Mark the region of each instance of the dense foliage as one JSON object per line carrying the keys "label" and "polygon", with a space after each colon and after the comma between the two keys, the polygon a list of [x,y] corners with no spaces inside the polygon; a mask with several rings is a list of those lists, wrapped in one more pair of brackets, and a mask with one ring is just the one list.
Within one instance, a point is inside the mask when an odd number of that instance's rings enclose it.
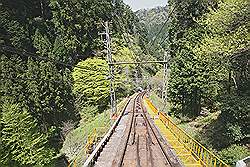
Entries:
{"label": "dense foliage", "polygon": [[227,147],[233,144],[246,144],[249,137],[249,127],[246,123],[249,118],[249,91],[250,87],[249,62],[250,57],[249,52],[249,5],[249,1],[245,0],[206,1],[204,0],[198,1],[186,1],[170,0],[170,7],[175,9],[171,16],[171,20],[168,31],[169,37],[169,45],[168,49],[171,56],[171,60],[169,86],[170,99],[173,105],[172,112],[178,116],[188,116],[193,118],[201,114],[206,114],[217,111],[221,112],[217,120],[203,128],[204,134],[203,138],[209,146],[219,150]]}
{"label": "dense foliage", "polygon": [[163,60],[164,47],[166,43],[167,34],[164,33],[167,31],[168,26],[167,22],[168,18],[168,6],[162,7],[161,8],[160,6],[155,8],[149,9],[148,10],[144,9],[140,10],[135,13],[139,20],[138,24],[140,25],[146,34],[145,38],[148,43],[145,43],[146,48],[147,46],[147,51],[153,56],[159,60]]}
{"label": "dense foliage", "polygon": [[1,138],[1,143],[2,147],[1,154],[1,164],[10,164],[7,166],[13,166],[32,165],[36,164],[41,166],[48,163],[53,159],[53,155],[56,151],[53,149],[47,149],[50,147],[47,139],[52,132],[52,131],[46,134],[41,133],[37,124],[32,117],[25,108],[21,108],[20,105],[16,104],[5,103],[3,107],[3,112],[1,120],[1,123],[3,127],[1,133],[2,133]]}
{"label": "dense foliage", "polygon": [[222,150],[221,152],[220,150],[220,156],[223,157],[224,161],[228,164],[235,164],[236,161],[245,158],[246,155],[249,155],[249,151],[247,147],[244,147],[237,145],[234,144],[227,148]]}
{"label": "dense foliage", "polygon": [[108,66],[105,60],[98,59],[94,58],[96,59],[88,59],[82,62],[79,62],[73,73],[74,85],[73,89],[78,101],[79,101],[79,105],[84,106],[90,105],[104,107],[102,106],[107,106],[109,99],[108,100],[109,92],[109,83],[107,79],[106,79],[108,75]]}
{"label": "dense foliage", "polygon": [[[0,54],[1,58],[0,67],[0,111],[1,117],[0,166],[26,167],[31,166],[55,166],[56,159],[65,153],[72,158],[83,142],[82,135],[87,135],[85,126],[87,122],[92,127],[92,119],[96,126],[98,121],[96,116],[100,113],[105,121],[108,115],[101,113],[109,107],[109,68],[106,62],[106,51],[100,33],[104,32],[103,22],[108,21],[114,23],[109,27],[112,34],[112,53],[114,61],[137,61],[162,60],[165,49],[171,57],[169,62],[170,70],[168,97],[172,107],[171,112],[177,116],[182,116],[194,118],[202,113],[219,112],[218,119],[212,121],[202,128],[205,144],[220,151],[221,155],[229,158],[229,163],[233,163],[236,157],[234,150],[241,152],[240,157],[244,157],[246,150],[241,146],[249,143],[249,101],[250,94],[249,55],[250,37],[249,33],[250,5],[249,0],[169,0],[169,7],[159,7],[154,9],[137,11],[135,15],[127,5],[118,0],[114,5],[113,0],[1,0],[0,5]],[[158,71],[159,65],[146,64],[141,66],[131,65],[122,65],[115,68],[115,84],[117,99],[132,93],[134,89],[140,85],[146,86],[148,81],[152,81],[152,87],[161,87],[162,72]],[[65,137],[75,127],[75,132]],[[155,75],[155,78],[148,79],[149,75]],[[63,141],[65,148],[60,152]],[[166,22],[170,16],[170,23]],[[71,135],[82,133],[78,136]],[[156,91],[161,93],[160,88]],[[76,141],[77,145],[71,144]]]}
{"label": "dense foliage", "polygon": [[[77,126],[80,119],[79,106],[86,108],[96,106],[100,109],[107,107],[109,99],[108,82],[106,79],[107,69],[103,52],[104,47],[99,34],[104,30],[102,23],[105,21],[112,21],[115,23],[121,18],[114,17],[114,13],[123,18],[123,26],[126,27],[127,33],[133,34],[133,23],[135,19],[133,12],[124,4],[120,2],[114,5],[112,0],[89,0],[85,1],[77,0],[67,0],[63,1],[59,0],[16,0],[12,1],[4,0],[0,2],[0,30],[1,80],[0,91],[1,95],[0,99],[1,125],[1,144],[0,166],[46,166],[52,163],[57,156],[67,133],[68,133],[67,125]],[[81,73],[84,75],[77,81],[75,80],[80,72],[75,71],[72,76],[73,68],[76,65],[94,69],[91,73]],[[111,29],[114,36],[124,43],[123,39],[120,32],[120,28],[116,23]],[[97,55],[100,56],[100,60],[95,61],[90,64],[83,65],[92,59],[86,59]],[[100,76],[103,80],[99,85],[95,77]],[[99,66],[99,62],[105,65],[99,69],[94,67]],[[128,92],[124,91],[119,96],[125,96]],[[80,98],[81,103],[77,103]],[[124,48],[129,47],[123,45]],[[96,112],[90,114],[95,115]]]}

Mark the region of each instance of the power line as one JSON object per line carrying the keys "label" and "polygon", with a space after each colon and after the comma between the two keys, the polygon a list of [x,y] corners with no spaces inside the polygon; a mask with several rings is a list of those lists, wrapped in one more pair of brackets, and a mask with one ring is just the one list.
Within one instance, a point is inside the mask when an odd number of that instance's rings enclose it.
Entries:
{"label": "power line", "polygon": [[[147,50],[147,46],[150,42],[149,40],[148,44],[145,44],[145,41],[142,41],[143,49],[145,49],[141,52],[142,54],[145,50],[147,54],[150,55],[150,53],[148,49]],[[139,26],[136,26],[141,29],[139,30],[143,30],[142,26],[138,21]],[[148,22],[149,25],[153,20],[152,18],[151,21]],[[148,29],[146,29],[147,31],[148,34]]]}
{"label": "power line", "polygon": [[[125,23],[123,19],[123,17],[119,17],[117,14],[117,13],[114,12],[114,15],[117,17],[118,21],[117,20],[118,24],[119,27],[122,31],[122,35],[123,33],[124,32],[125,35],[124,34],[124,39],[126,43],[130,49],[133,50],[133,51],[136,55],[136,52],[133,47],[128,44],[131,43],[131,42],[128,36],[129,33],[127,32],[126,29],[125,25],[128,25],[126,24]],[[143,42],[144,49],[147,53],[148,55],[149,53],[149,52],[145,46],[145,45]],[[121,19],[122,25],[123,25],[125,26],[121,26],[119,19],[120,21]],[[136,60],[136,56],[134,59]],[[122,30],[124,29],[125,29],[125,31]],[[133,53],[131,51],[129,52]],[[121,14],[120,12],[119,14]],[[128,39],[128,41],[126,40]],[[134,23],[133,24],[134,26]],[[127,39],[126,38],[127,36]]]}
{"label": "power line", "polygon": [[[119,27],[122,32],[122,35],[124,39],[130,50],[131,55],[132,55],[135,61],[137,57],[134,57],[134,54],[132,54],[132,50],[136,55],[136,52],[131,44],[131,46],[130,47],[131,41],[128,35],[130,34],[126,31],[126,28],[128,28],[124,26],[128,24],[125,24],[125,23],[123,19],[124,18],[117,15],[119,14],[116,14],[119,13],[120,16],[121,14],[121,12],[119,12],[116,13],[117,9],[116,11],[113,12],[114,15],[118,20],[117,19],[118,25]],[[121,24],[119,20],[120,20],[121,20],[122,24]]]}
{"label": "power line", "polygon": [[[119,24],[117,24],[120,29],[122,32],[122,36],[124,40],[130,49],[134,51],[134,53],[136,53],[133,48],[134,47],[130,47],[129,43],[131,43],[126,40],[128,39],[130,42],[130,38],[129,40],[127,33],[128,34],[125,30],[124,32],[124,26],[121,26],[121,24],[119,20],[121,20],[122,24],[125,25],[127,25],[124,22],[122,17],[119,17],[114,11],[114,16],[118,19],[117,22]],[[147,46],[148,45],[149,45],[152,41],[152,45],[150,46],[150,50],[151,48],[160,34],[163,29],[169,20],[169,19],[171,15],[175,9],[175,6],[171,11],[169,15],[168,16],[168,17],[161,27],[160,31],[158,32],[153,41],[153,43],[152,40],[148,42]],[[146,45],[144,42],[142,43],[144,48],[139,54],[142,54],[145,50],[147,54],[150,54],[149,50],[148,50]],[[165,41],[167,37],[161,42],[160,46],[161,45],[162,45],[164,41]],[[131,51],[130,51],[132,55],[133,55]],[[156,50],[155,48],[154,50]],[[127,38],[126,37],[127,35]]]}
{"label": "power line", "polygon": [[[125,65],[132,64],[136,64],[136,66],[137,64],[135,73],[136,75],[135,74],[136,82],[137,84],[138,82],[137,83],[138,79],[138,74],[137,72],[140,67],[138,65],[141,64],[149,64],[144,62],[138,63],[139,61],[137,63],[135,62],[119,62],[111,64],[113,65],[118,65],[127,64]],[[130,42],[131,44],[131,42],[128,36],[129,33],[127,33],[126,28],[124,28],[127,24],[125,24],[123,19],[124,18],[120,17],[122,22],[122,25],[125,25],[121,27],[123,27],[122,32],[123,30],[124,29],[125,29],[125,35],[123,36],[127,35],[127,37]],[[115,12],[115,14],[118,19],[118,24],[121,28],[120,24],[119,17]],[[146,50],[149,55],[149,52],[145,46],[143,42],[144,50]],[[136,50],[135,52],[132,44],[131,49],[132,50],[133,50],[136,55]],[[135,61],[141,57],[139,56],[133,59],[135,60]],[[127,41],[125,37],[125,40],[129,47],[129,45]],[[135,26],[134,23],[133,21],[133,26]]]}
{"label": "power line", "polygon": [[[149,51],[146,46],[144,42],[144,41],[142,41],[143,43],[142,44],[144,48],[143,47],[144,51],[146,51],[147,54],[150,55]],[[134,22],[133,25],[135,26]]]}
{"label": "power line", "polygon": [[154,49],[154,51],[159,50],[157,49],[161,49],[160,48],[164,42],[165,42],[168,37],[168,35],[166,35],[166,37],[164,39],[156,49]]}
{"label": "power line", "polygon": [[[123,18],[118,16],[115,12],[115,15],[118,19],[118,26],[121,27],[120,25],[120,23],[119,19],[121,19],[121,21],[124,26],[121,26],[123,27],[122,32],[123,33],[123,29],[126,29],[125,25],[126,25],[124,22]],[[142,54],[145,50],[149,56],[150,55],[149,51],[148,51],[146,46],[143,40],[143,44],[142,42],[144,49],[143,47],[144,50],[140,53],[138,54]],[[133,51],[136,55],[136,52],[132,46],[130,47],[129,43],[131,43],[132,42],[127,42],[127,41],[125,36],[124,38],[126,43],[127,43],[128,47],[132,50],[133,50]],[[128,40],[130,41],[130,40],[128,36],[129,33],[126,31],[124,33],[125,34],[124,37],[125,35],[126,35]],[[136,58],[133,59],[136,60]],[[135,27],[134,23],[133,24]],[[131,50],[130,52],[132,53]],[[140,57],[139,55],[138,58]]]}
{"label": "power line", "polygon": [[115,13],[114,15],[116,16],[118,20],[117,19],[118,24],[117,24],[122,32],[121,35],[122,33],[122,37],[126,43],[130,50],[130,52],[134,59],[136,60],[136,58],[134,58],[134,56],[132,52],[133,48],[130,46],[128,40],[127,42],[127,38],[128,38],[129,41],[128,35],[127,37],[126,39],[126,36],[124,34],[128,33],[126,32],[125,31],[123,35],[123,31],[124,27],[123,25],[122,27],[119,21],[119,16]]}
{"label": "power line", "polygon": [[53,62],[53,63],[65,66],[65,67],[78,68],[87,72],[91,70],[86,70],[86,69],[80,66],[76,65],[75,66],[71,64],[69,64],[62,62],[58,61],[45,57],[43,57],[33,53],[25,51],[26,50],[17,49],[17,48],[5,45],[0,45],[0,48],[4,51],[10,52],[13,53],[20,55],[22,55],[26,57],[31,57],[37,59],[43,60],[49,62]]}
{"label": "power line", "polygon": [[[169,14],[166,20],[161,27],[159,31],[153,40],[152,44],[149,49],[150,51],[151,47],[152,46],[153,46],[156,40],[162,31],[163,29],[166,25],[170,18],[170,17],[176,8],[175,5]],[[147,44],[149,45],[151,42],[151,41]]]}
{"label": "power line", "polygon": [[153,50],[157,50],[161,48],[159,47],[163,47],[162,46],[167,39],[168,39],[169,35],[168,33],[163,40],[161,42],[157,48]]}
{"label": "power line", "polygon": [[[26,57],[31,57],[37,59],[43,60],[48,62],[52,62],[56,64],[59,64],[64,66],[73,68],[77,68],[86,72],[89,72],[93,70],[87,70],[84,68],[80,66],[74,66],[70,64],[65,63],[51,59],[44,57],[39,56],[36,54],[22,50],[9,46],[4,45],[0,45],[0,48],[4,51],[5,51],[17,54],[22,55]],[[43,81],[59,83],[64,83],[66,82],[51,80],[44,80],[40,78],[26,78],[8,77],[4,77],[0,76],[0,79],[4,79],[21,80],[28,80],[39,81]],[[107,80],[107,77],[106,79],[100,80],[99,81]],[[74,82],[78,82],[80,81],[74,80]]]}
{"label": "power line", "polygon": [[[153,42],[149,49],[147,49],[147,46],[146,47],[144,43],[143,46],[144,44],[144,49],[138,54],[141,54],[146,51],[149,55],[149,51],[147,50],[150,50],[153,45],[163,29],[169,20],[171,15],[173,14],[174,10],[176,10],[177,7],[175,5],[169,14],[168,17],[164,23],[163,24],[160,30],[157,34],[153,40]],[[164,43],[168,36],[168,34],[161,43],[160,46]],[[147,45],[148,45],[150,44],[152,40],[150,40]],[[157,50],[159,48],[158,46]],[[156,50],[155,48],[154,51]]]}
{"label": "power line", "polygon": [[64,83],[62,84],[68,83],[66,84],[71,85],[71,83],[67,82],[59,81],[55,80],[51,80],[39,78],[28,78],[24,77],[20,78],[16,77],[12,77],[0,76],[0,80],[10,79],[11,80],[15,80],[30,81],[39,81],[37,82],[43,81],[47,82],[60,83]]}
{"label": "power line", "polygon": [[163,64],[168,62],[166,61],[143,61],[139,62],[119,62],[109,63],[109,65],[116,65],[131,64],[151,64],[158,63],[162,63]]}

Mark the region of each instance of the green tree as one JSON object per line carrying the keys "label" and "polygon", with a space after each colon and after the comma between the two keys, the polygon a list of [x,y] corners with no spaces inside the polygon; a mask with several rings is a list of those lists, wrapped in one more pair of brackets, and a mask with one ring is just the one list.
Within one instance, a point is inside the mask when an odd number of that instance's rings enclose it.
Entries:
{"label": "green tree", "polygon": [[[211,11],[207,14],[199,22],[202,26],[206,27],[206,32],[204,34],[200,44],[199,44],[193,49],[195,54],[199,57],[199,61],[204,61],[208,70],[208,75],[207,80],[211,83],[210,90],[215,89],[217,92],[217,99],[213,99],[213,102],[220,102],[219,108],[221,113],[217,121],[214,125],[211,125],[214,133],[209,138],[214,147],[219,148],[224,148],[236,143],[241,143],[245,144],[247,140],[249,132],[249,125],[246,123],[249,118],[249,93],[250,79],[248,62],[250,57],[249,50],[250,43],[249,34],[249,10],[250,3],[246,0],[241,0],[237,1],[231,0],[226,0],[218,5],[218,9],[214,11]],[[215,133],[220,133],[221,137],[216,137]],[[214,95],[209,93],[206,95]]]}
{"label": "green tree", "polygon": [[[12,1],[4,0],[0,2],[0,53],[1,59],[0,66],[1,70],[0,99],[0,109],[1,115],[4,111],[3,106],[9,101],[15,101],[18,105],[20,118],[23,114],[29,118],[35,120],[34,130],[29,131],[32,134],[37,135],[36,133],[46,136],[43,140],[46,144],[37,144],[35,150],[39,156],[39,146],[43,152],[53,150],[53,156],[59,151],[63,139],[61,130],[64,122],[73,121],[76,125],[79,120],[79,114],[75,107],[81,103],[76,102],[73,93],[74,88],[72,74],[74,65],[96,55],[103,49],[103,45],[101,41],[98,33],[103,31],[102,22],[107,21],[117,22],[118,18],[112,16],[118,10],[124,21],[124,25],[131,35],[133,32],[134,15],[129,7],[120,1],[115,5],[112,4],[113,0],[85,0],[87,1],[75,0],[15,0]],[[85,98],[86,103],[106,107],[108,103],[108,82],[105,74],[103,83],[98,88],[87,91],[97,93],[93,97],[87,93],[89,98]],[[39,162],[50,162],[49,158],[45,156],[38,157],[34,156],[32,162],[27,162],[25,158],[25,154],[20,154],[17,160],[15,156],[8,156],[6,162],[18,161],[18,165],[28,166],[31,165],[39,165]],[[128,85],[122,87],[124,75],[117,75],[116,87],[123,92],[118,97],[125,95]],[[113,25],[112,31],[114,36],[121,39],[121,34],[117,26]],[[117,56],[123,56],[127,53],[126,46],[122,45],[125,48]],[[13,151],[10,147],[3,143],[7,153]],[[30,149],[27,144],[23,144],[22,149],[26,150]],[[89,86],[83,79],[81,81],[83,85]],[[13,145],[18,144],[18,140],[14,140]],[[95,81],[93,77],[89,75],[89,79]],[[33,124],[26,123],[32,127]],[[107,71],[107,64],[104,66]]]}
{"label": "green tree", "polygon": [[103,60],[96,58],[90,58],[86,60],[78,63],[77,68],[76,66],[73,73],[74,85],[73,89],[77,99],[78,104],[81,105],[87,106],[88,105],[97,105],[101,108],[107,106],[109,99],[109,81],[107,80],[108,74],[108,66],[105,60]]}
{"label": "green tree", "polygon": [[26,109],[19,104],[11,103],[6,102],[2,107],[1,128],[1,157],[0,161],[2,165],[9,166],[24,166],[35,165],[44,166],[49,163],[50,163],[55,154],[55,150],[51,148],[48,150],[48,137],[50,136],[44,134],[40,132],[39,127],[36,120],[30,115]]}
{"label": "green tree", "polygon": [[191,116],[198,116],[201,110],[202,102],[205,98],[205,92],[209,86],[209,84],[206,80],[207,75],[207,70],[205,66],[204,67],[205,62],[199,61],[198,56],[194,54],[193,49],[199,41],[204,31],[202,26],[199,25],[196,21],[196,19],[199,19],[204,13],[208,12],[208,8],[211,4],[204,0],[187,1],[171,0],[170,4],[172,12],[170,16],[170,24],[168,30],[168,39],[169,45],[168,49],[171,56],[171,71],[169,83],[170,89],[169,93],[176,113],[180,113],[185,114]]}

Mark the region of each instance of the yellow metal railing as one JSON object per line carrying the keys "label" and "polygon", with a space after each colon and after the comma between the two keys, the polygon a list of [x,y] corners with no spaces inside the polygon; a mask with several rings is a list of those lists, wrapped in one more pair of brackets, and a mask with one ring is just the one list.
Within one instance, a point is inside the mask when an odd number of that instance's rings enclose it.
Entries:
{"label": "yellow metal railing", "polygon": [[[79,153],[84,152],[86,154],[90,153],[92,150],[93,145],[97,138],[96,128],[94,128],[94,130],[88,135],[87,139],[87,143],[80,149]],[[78,154],[78,156],[77,154],[69,164],[68,167],[71,167],[73,164],[73,167],[77,167],[77,161],[81,154]]]}
{"label": "yellow metal railing", "polygon": [[[99,135],[101,133],[106,134],[109,129],[109,128],[111,121],[110,119],[105,126],[106,127],[101,127],[101,126],[93,128],[90,132],[87,137],[87,141],[85,145],[84,144],[80,150],[79,150],[77,155],[70,161],[68,167],[75,167],[79,166],[79,163],[82,163],[77,161],[82,161],[82,157],[85,156],[89,155],[93,150],[93,145],[97,142],[97,131]],[[119,103],[117,107],[117,113],[115,114],[119,114],[119,113],[123,108],[126,104],[128,100],[129,99],[125,99]],[[102,131],[104,132],[99,132]]]}
{"label": "yellow metal railing", "polygon": [[203,146],[197,141],[194,139],[188,134],[183,130],[176,125],[170,118],[169,116],[162,112],[159,112],[156,107],[152,104],[150,100],[146,98],[146,100],[145,98],[147,104],[152,111],[159,116],[159,118],[165,125],[178,139],[183,144],[186,149],[188,149],[197,160],[200,163],[204,166],[209,167],[229,167],[229,165],[228,165],[210,151]]}

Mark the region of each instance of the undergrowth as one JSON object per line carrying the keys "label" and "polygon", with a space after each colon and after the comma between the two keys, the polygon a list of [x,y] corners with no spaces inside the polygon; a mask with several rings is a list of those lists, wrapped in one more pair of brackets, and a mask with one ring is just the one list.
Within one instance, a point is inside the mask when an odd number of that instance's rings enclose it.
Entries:
{"label": "undergrowth", "polygon": [[[79,127],[78,127],[67,134],[66,138],[63,144],[63,146],[61,150],[61,154],[64,154],[70,162],[74,159],[76,158],[77,160],[77,164],[83,164],[85,160],[87,157],[88,152],[86,152],[87,150],[83,147],[86,145],[88,138],[94,131],[95,128],[96,130],[96,137],[97,141],[95,142],[95,146],[107,132],[110,128],[113,122],[113,121],[110,120],[110,112],[111,111],[107,110],[101,113],[99,113],[97,107],[94,107],[90,106],[88,107],[83,108],[84,110],[81,114],[81,119]],[[126,100],[127,99],[125,99],[118,104],[118,111],[121,111],[125,104]],[[86,113],[93,113],[91,114],[84,114]],[[95,113],[97,114],[92,114]]]}

